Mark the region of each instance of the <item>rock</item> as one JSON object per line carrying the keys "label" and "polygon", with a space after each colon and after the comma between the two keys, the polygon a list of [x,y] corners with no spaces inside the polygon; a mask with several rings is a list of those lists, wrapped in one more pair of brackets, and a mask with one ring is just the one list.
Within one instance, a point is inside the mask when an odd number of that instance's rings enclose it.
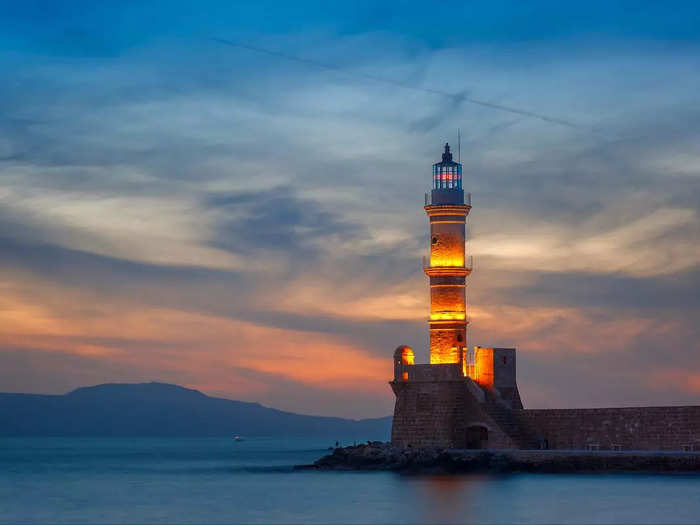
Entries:
{"label": "rock", "polygon": [[332,454],[324,456],[311,465],[301,465],[294,468],[303,469],[344,470],[387,470],[409,473],[524,472],[601,472],[630,471],[665,472],[700,472],[700,453],[674,452],[551,451],[521,450],[496,451],[482,450],[451,450],[429,447],[403,447],[375,441],[365,444],[335,449]]}

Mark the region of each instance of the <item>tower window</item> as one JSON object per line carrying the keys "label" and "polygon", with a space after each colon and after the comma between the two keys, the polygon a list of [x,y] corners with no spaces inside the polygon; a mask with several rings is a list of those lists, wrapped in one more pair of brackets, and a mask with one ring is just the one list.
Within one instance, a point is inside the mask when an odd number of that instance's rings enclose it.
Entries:
{"label": "tower window", "polygon": [[433,236],[431,240],[432,244],[437,244],[438,240],[438,238]]}
{"label": "tower window", "polygon": [[457,340],[458,342],[462,342],[463,340],[463,336],[460,334],[457,335]]}
{"label": "tower window", "polygon": [[507,357],[503,356],[502,359],[503,365],[506,365],[507,363]]}

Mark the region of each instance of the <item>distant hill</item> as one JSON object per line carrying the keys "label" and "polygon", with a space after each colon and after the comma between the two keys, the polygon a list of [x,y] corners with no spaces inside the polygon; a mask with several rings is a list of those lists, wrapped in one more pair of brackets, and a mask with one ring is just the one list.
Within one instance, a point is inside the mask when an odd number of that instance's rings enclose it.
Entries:
{"label": "distant hill", "polygon": [[391,417],[357,420],[301,415],[265,407],[259,404],[210,397],[198,391],[175,385],[154,382],[137,384],[108,384],[79,388],[65,395],[48,395],[0,393],[0,436],[278,436],[326,436],[337,439],[388,439],[391,425]]}

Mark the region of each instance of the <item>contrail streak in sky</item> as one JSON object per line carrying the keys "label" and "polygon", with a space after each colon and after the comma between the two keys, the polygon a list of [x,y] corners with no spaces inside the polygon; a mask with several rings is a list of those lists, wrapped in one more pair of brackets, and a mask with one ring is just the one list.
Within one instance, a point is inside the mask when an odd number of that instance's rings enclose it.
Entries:
{"label": "contrail streak in sky", "polygon": [[331,64],[316,61],[281,52],[240,43],[220,38],[211,38],[216,42],[226,45],[272,56],[336,72],[350,78],[355,77],[408,89],[451,98],[451,99],[523,116],[534,118],[547,122],[578,129],[582,127],[575,123],[534,112],[473,98],[462,94],[453,94],[448,92],[430,88],[420,87],[389,79],[363,73],[349,72]]}

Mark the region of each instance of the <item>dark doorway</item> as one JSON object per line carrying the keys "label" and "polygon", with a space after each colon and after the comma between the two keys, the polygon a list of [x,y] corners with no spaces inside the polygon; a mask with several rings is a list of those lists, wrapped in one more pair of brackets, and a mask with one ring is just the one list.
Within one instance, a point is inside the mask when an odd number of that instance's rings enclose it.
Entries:
{"label": "dark doorway", "polygon": [[471,449],[483,449],[487,448],[488,440],[488,429],[484,426],[471,426],[467,428],[466,437],[466,448]]}

